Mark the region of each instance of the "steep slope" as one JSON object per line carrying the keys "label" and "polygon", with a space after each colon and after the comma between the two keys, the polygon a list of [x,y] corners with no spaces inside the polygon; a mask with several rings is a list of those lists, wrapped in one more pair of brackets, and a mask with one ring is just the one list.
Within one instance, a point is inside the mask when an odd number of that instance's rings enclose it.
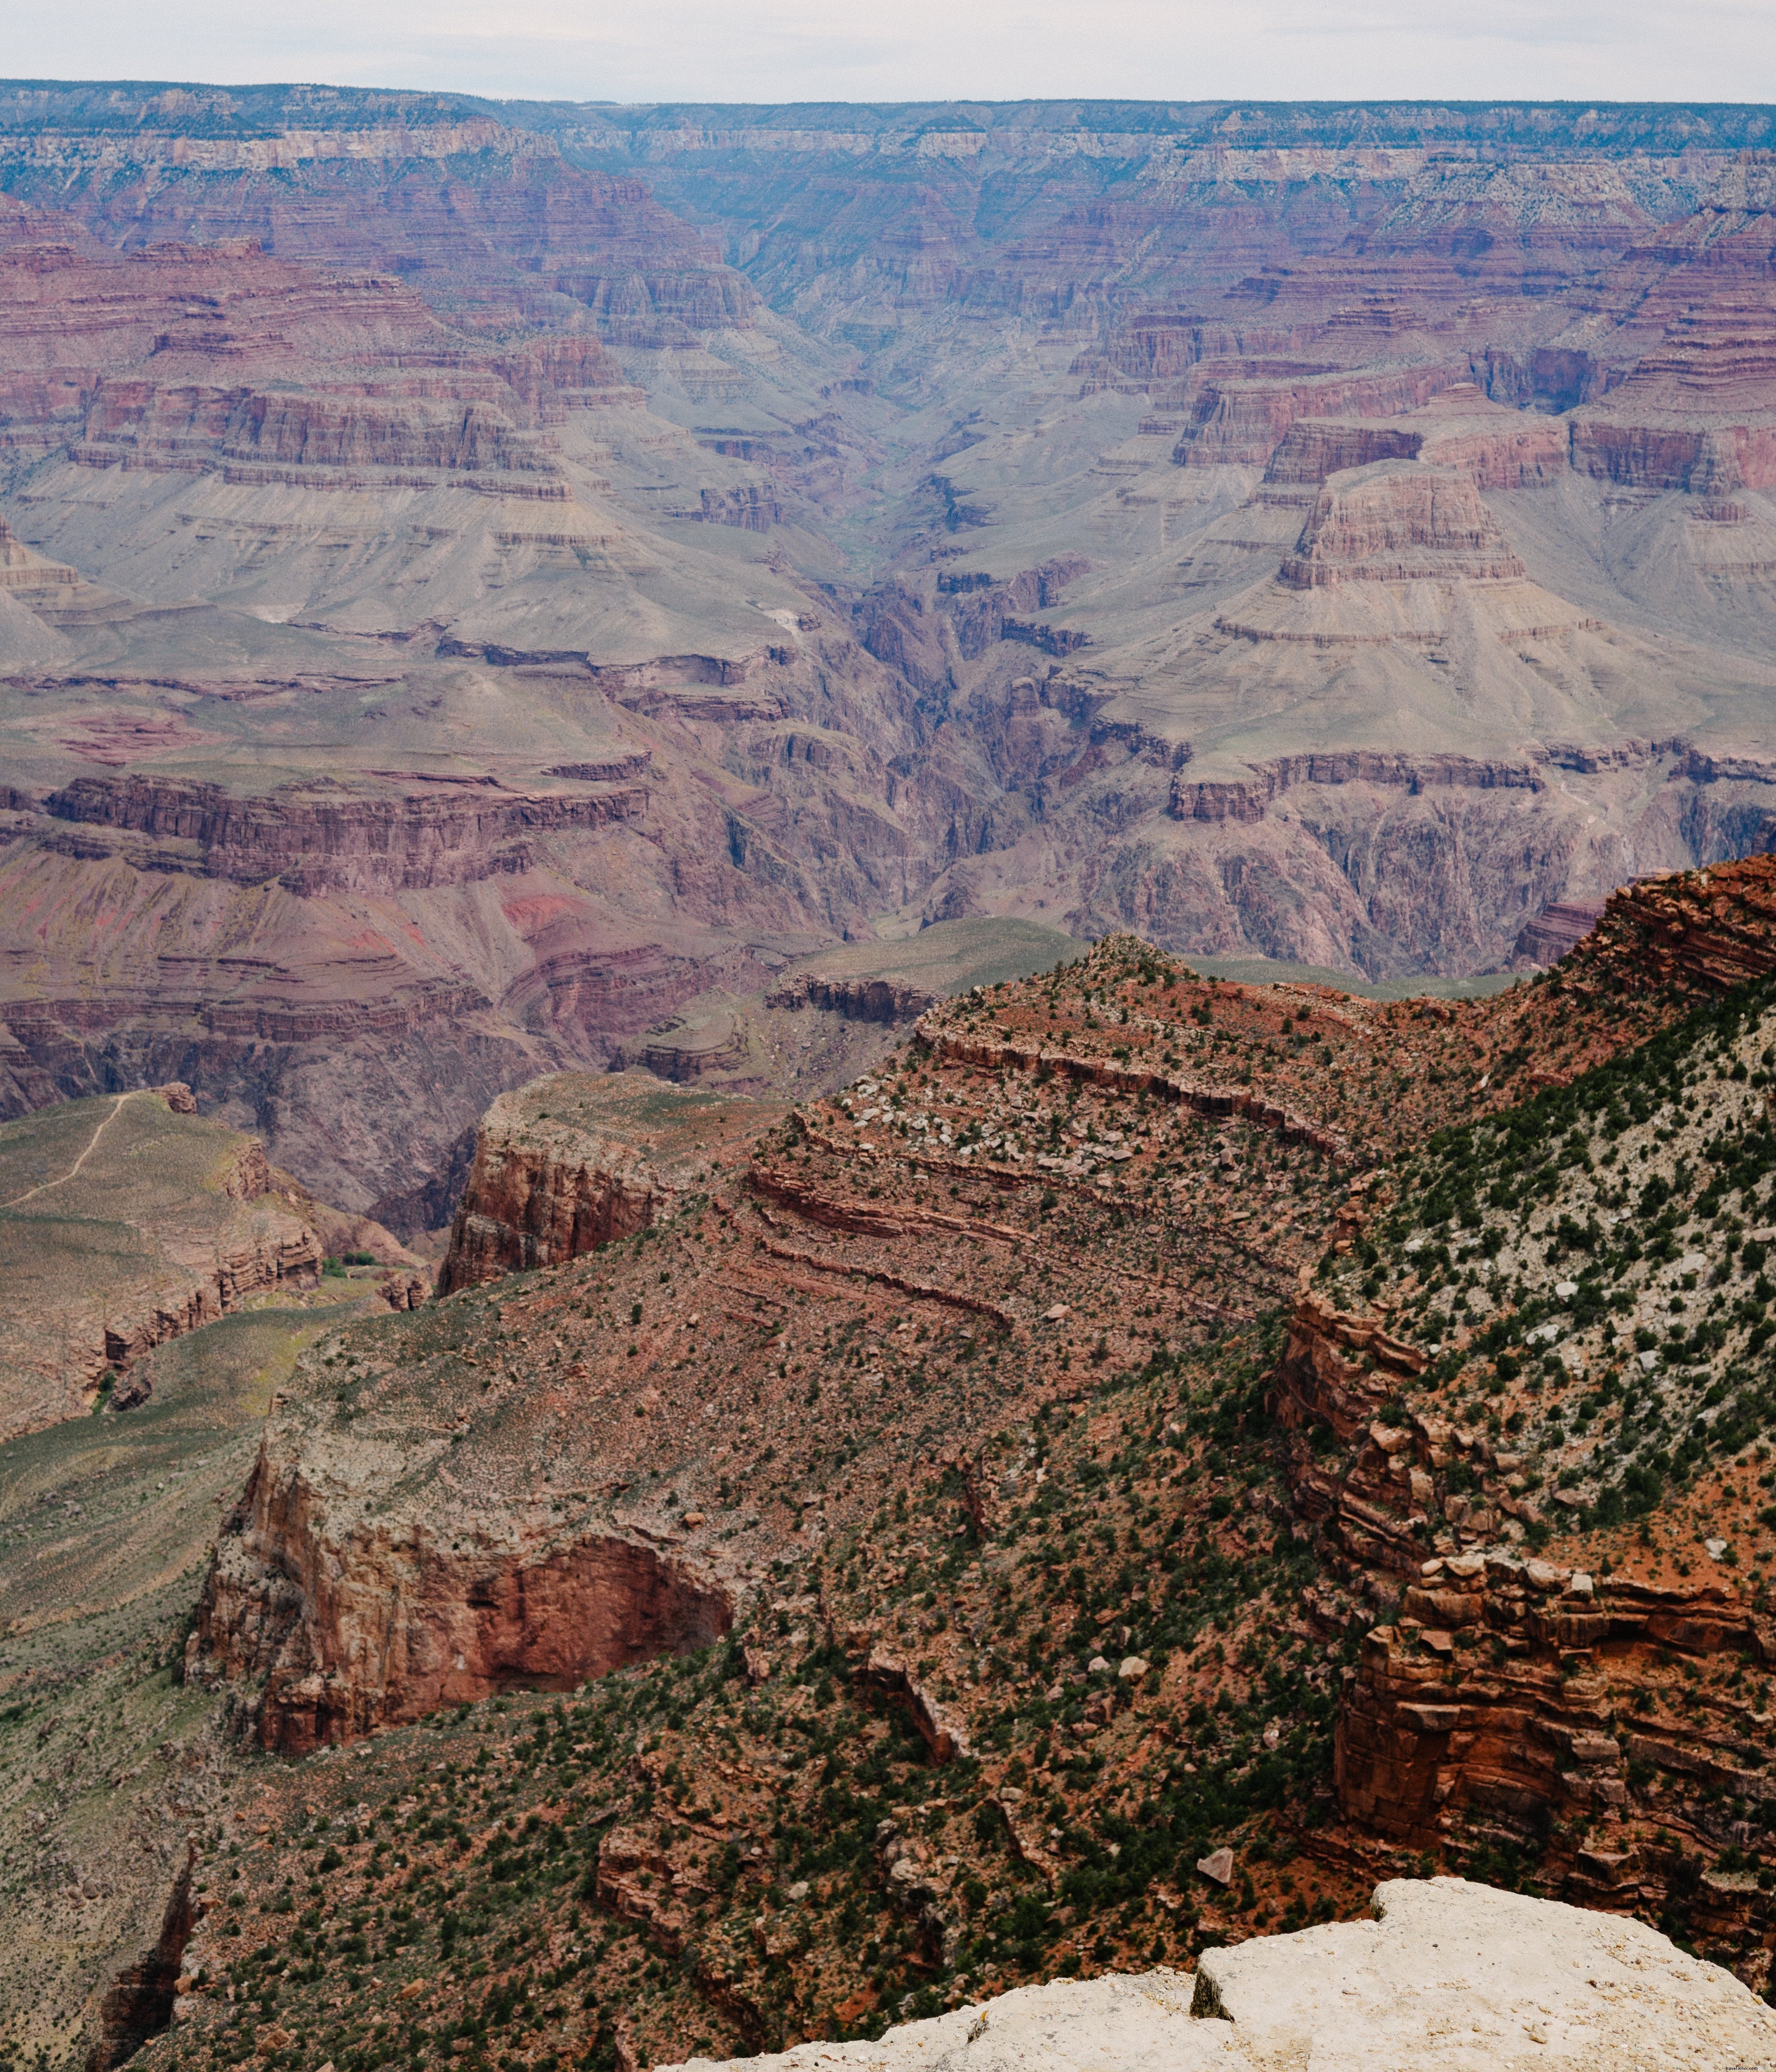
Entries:
{"label": "steep slope", "polygon": [[393,1270],[389,1298],[406,1306],[415,1260],[375,1225],[345,1217],[306,1196],[269,1166],[259,1142],[198,1116],[189,1087],[178,1085],[51,1105],[0,1131],[0,1433],[10,1437],[72,1416],[140,1402],[151,1388],[145,1357],[156,1346],[265,1296],[314,1290],[339,1261],[326,1241],[340,1240]]}
{"label": "steep slope", "polygon": [[357,1313],[386,1309],[378,1274],[350,1267],[312,1293],[255,1303],[162,1343],[133,1366],[130,1381],[145,1396],[125,1412],[76,1417],[6,1441],[0,1482],[0,2041],[11,2057],[73,2064],[164,2019],[182,1937],[193,1922],[190,1835],[228,1805],[242,1766],[221,1705],[175,1677],[193,1597],[221,1513],[249,1471],[260,1427],[301,1349]]}
{"label": "steep slope", "polygon": [[[1716,1162],[1704,1215],[1761,1174],[1767,1132],[1655,1112],[1725,1040],[1721,1067],[1766,1041],[1772,871],[1761,861],[1635,888],[1552,977],[1483,1002],[1367,1002],[1314,988],[1196,981],[1127,937],[1046,978],[974,993],[923,1017],[915,1042],[848,1092],[767,1126],[740,1165],[725,1108],[694,1190],[631,1237],[324,1342],[266,1436],[204,1590],[187,1675],[232,1693],[247,1732],[274,1751],[390,1733],[366,1795],[341,1765],[316,1837],[340,1859],[286,1943],[275,1861],[240,1942],[202,1940],[180,2053],[227,2050],[226,1981],[269,2029],[361,2055],[379,2023],[459,2056],[495,2054],[529,1992],[547,2035],[633,2060],[855,2033],[1035,1977],[1192,1958],[1215,1942],[1355,1910],[1366,1879],[1424,1860],[1657,1920],[1765,1986],[1775,1931],[1760,1884],[1764,1626],[1751,1513],[1764,1338],[1754,1256],[1718,1276],[1733,1322],[1685,1318],[1684,1377],[1662,1392],[1642,1478],[1577,1430],[1614,1417],[1606,1308],[1559,1278],[1602,1244],[1568,1119],[1614,1112],[1649,1172]],[[1652,1200],[1629,1306],[1661,1302],[1692,1233]],[[403,2017],[394,1957],[432,1961],[409,1906],[448,1917],[426,2019]],[[526,1096],[549,1169],[565,1171],[580,1087],[567,1079]],[[1708,1520],[1737,1503],[1738,1564],[1704,1560],[1700,1523],[1659,1478],[1691,1478]],[[403,1725],[458,1705],[434,1771]],[[374,1977],[329,1940],[362,1930],[390,1945]],[[479,1268],[473,1186],[448,1278]],[[563,1695],[503,1720],[500,1693],[528,1683]],[[265,1817],[280,1821],[288,1788],[266,1771]],[[511,1191],[489,1164],[487,1209]]]}

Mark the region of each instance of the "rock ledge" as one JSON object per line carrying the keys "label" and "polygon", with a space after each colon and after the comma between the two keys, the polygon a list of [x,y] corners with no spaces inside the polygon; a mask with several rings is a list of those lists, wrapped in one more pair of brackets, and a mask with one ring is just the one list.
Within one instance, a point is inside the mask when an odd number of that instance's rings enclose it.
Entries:
{"label": "rock ledge", "polygon": [[852,2066],[865,2072],[1075,2072],[1098,2067],[1145,2072],[1515,2072],[1519,2066],[1562,2065],[1585,2072],[1702,2072],[1776,2066],[1776,2015],[1725,1970],[1689,1956],[1643,1923],[1447,1878],[1383,1882],[1373,1894],[1375,1921],[1318,1927],[1206,1953],[1194,1978],[1170,1971],[1034,1987],[890,2031],[877,2042],[806,2043],[779,2056],[737,2062],[772,2072]]}

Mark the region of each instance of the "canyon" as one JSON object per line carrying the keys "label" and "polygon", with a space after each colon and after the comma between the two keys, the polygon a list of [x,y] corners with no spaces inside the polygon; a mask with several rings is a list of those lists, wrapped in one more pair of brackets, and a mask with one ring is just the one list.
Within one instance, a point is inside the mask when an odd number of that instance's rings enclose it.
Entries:
{"label": "canyon", "polygon": [[[977,987],[924,1009],[911,1034],[842,1094],[759,1104],[629,1075],[554,1075],[490,1112],[441,1276],[442,1300],[323,1333],[300,1355],[204,1579],[182,1663],[269,1825],[328,1852],[306,1926],[279,1925],[289,1852],[249,1858],[251,1907],[232,1907],[226,1824],[212,1845],[171,2037],[144,2049],[221,2062],[249,1997],[261,2026],[360,2055],[431,1947],[430,1926],[393,1927],[373,1980],[323,1958],[324,1924],[449,1918],[417,2049],[473,2056],[512,2016],[478,1962],[536,1993],[556,2034],[644,2064],[860,2036],[1050,1979],[1177,1966],[1212,1983],[1219,1956],[1355,1914],[1375,1879],[1447,1873],[1659,1925],[1765,1993],[1776,1942],[1766,1861],[1772,1527],[1766,1426],[1772,861],[1761,858],[1630,887],[1544,980],[1482,1000],[1367,1000],[1318,985],[1206,980],[1125,935],[1038,976]],[[327,2008],[342,1975],[374,1996],[356,2021]]]}
{"label": "canyon", "polygon": [[[1395,2000],[1396,1948],[1444,1906],[1682,1986],[1669,2020],[1761,2050],[1776,1973],[1773,1194],[1776,137],[1767,109],[1094,105],[626,109],[348,88],[0,85],[0,2064],[615,2072],[777,2052],[1023,2051],[1020,2009],[1120,2008],[1135,2051],[1325,2054],[1334,2039],[1281,1973],[1321,1954],[1400,2052],[1441,2062]],[[1620,2010],[1506,1996],[1472,2016],[1564,2047]]]}
{"label": "canyon", "polygon": [[6,877],[0,1095],[6,1112],[176,1079],[321,1196],[440,1250],[474,1120],[496,1096],[545,1071],[633,1065],[784,1092],[791,1052],[856,1070],[854,1022],[804,993],[819,1042],[785,1045],[767,1001],[808,959],[961,919],[1022,923],[1079,939],[1133,927],[1174,952],[1430,986],[1533,964],[1617,885],[1766,846],[1770,793],[1770,143],[1760,110],[1304,109],[616,109],[345,89],[0,86],[0,260],[9,286],[0,362],[0,871]]}

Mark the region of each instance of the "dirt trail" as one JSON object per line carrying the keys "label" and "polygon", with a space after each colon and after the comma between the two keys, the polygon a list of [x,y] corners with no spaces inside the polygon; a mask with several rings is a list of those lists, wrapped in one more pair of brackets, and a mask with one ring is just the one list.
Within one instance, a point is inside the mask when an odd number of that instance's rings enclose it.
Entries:
{"label": "dirt trail", "polygon": [[111,1111],[98,1122],[85,1148],[67,1172],[53,1180],[45,1182],[0,1205],[0,1209],[9,1209],[27,1201],[36,1194],[66,1183],[76,1177],[88,1158],[96,1147],[103,1132],[115,1118],[130,1095],[125,1093],[116,1096]]}

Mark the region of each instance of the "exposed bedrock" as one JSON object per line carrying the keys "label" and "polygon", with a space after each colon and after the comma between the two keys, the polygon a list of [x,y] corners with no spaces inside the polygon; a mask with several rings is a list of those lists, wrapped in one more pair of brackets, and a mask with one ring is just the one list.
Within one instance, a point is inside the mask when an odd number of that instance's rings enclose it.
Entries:
{"label": "exposed bedrock", "polygon": [[101,2000],[97,2011],[97,2033],[87,2054],[84,2072],[110,2072],[126,2062],[148,2039],[165,2031],[172,2021],[183,1958],[197,1915],[191,1885],[195,1852],[179,1870],[167,1900],[158,1936],[153,1947],[119,1974]]}
{"label": "exposed bedrock", "polygon": [[1021,615],[1057,607],[1064,589],[1090,565],[1080,555],[1065,555],[1002,581],[982,572],[952,571],[931,578],[898,577],[868,594],[860,609],[862,644],[870,653],[899,672],[919,693],[927,695],[957,686],[998,641],[1010,641],[1059,655],[1084,644],[1084,637]]}
{"label": "exposed bedrock", "polygon": [[1322,487],[1293,553],[1281,565],[1280,580],[1289,587],[1305,590],[1353,582],[1404,582],[1437,578],[1470,582],[1523,581],[1525,565],[1507,543],[1470,477],[1429,468],[1414,461],[1385,460],[1335,476]]}
{"label": "exposed bedrock", "polygon": [[426,1514],[388,1512],[378,1499],[393,1478],[417,1465],[405,1449],[302,1419],[269,1429],[246,1491],[220,1539],[185,1659],[189,1681],[262,1683],[255,1731],[264,1747],[295,1755],[516,1687],[564,1690],[635,1661],[705,1646],[728,1630],[732,1611],[726,1590],[683,1563],[618,1532],[553,1530],[534,1507],[518,1507],[483,1523],[462,1498]]}
{"label": "exposed bedrock", "polygon": [[1264,797],[1270,782],[1180,787],[1171,810],[1189,816],[1185,826],[1166,832],[1167,821],[1137,826],[1077,868],[1077,928],[1091,934],[1125,925],[1178,952],[1268,957],[1390,977],[1416,972],[1498,968],[1510,959],[1521,927],[1546,904],[1563,897],[1576,874],[1596,869],[1605,880],[1626,874],[1606,843],[1595,858],[1570,803],[1551,799],[1519,766],[1459,767],[1459,758],[1388,769],[1388,758],[1376,758],[1374,768],[1281,788],[1273,804]]}
{"label": "exposed bedrock", "polygon": [[718,1171],[745,1155],[746,1143],[779,1112],[775,1104],[680,1090],[644,1072],[602,1075],[564,1073],[517,1089],[495,1100],[479,1124],[473,1163],[458,1207],[438,1288],[443,1295],[514,1272],[553,1266],[638,1232],[672,1214],[694,1191],[706,1190]]}
{"label": "exposed bedrock", "polygon": [[125,155],[78,117],[65,134],[50,126],[22,158],[8,155],[3,174],[9,191],[35,193],[84,220],[101,240],[137,248],[187,240],[197,257],[220,242],[275,249],[283,260],[404,274],[442,307],[491,313],[509,322],[565,296],[592,313],[610,335],[630,343],[750,323],[758,297],[707,240],[660,206],[641,180],[569,166],[551,141],[484,117],[465,122],[414,99],[415,123],[314,128],[300,120],[301,138],[282,134],[282,112],[241,135],[196,138],[176,129],[134,126]]}
{"label": "exposed bedrock", "polygon": [[[1498,1438],[1437,1413],[1382,1414],[1428,1363],[1424,1352],[1391,1335],[1382,1317],[1347,1313],[1309,1290],[1297,1299],[1270,1397],[1289,1448],[1289,1474],[1298,1513],[1314,1523],[1345,1581],[1380,1609],[1339,1712],[1335,1775],[1343,1811],[1365,1830],[1416,1848],[1443,1845],[1460,1823],[1503,1821],[1511,1832],[1556,1833],[1566,1893],[1608,1909],[1658,1904],[1686,1875],[1680,1849],[1644,1844],[1623,1851],[1578,1844],[1590,1822],[1625,1808],[1657,1774],[1685,1777],[1758,1812],[1776,1799],[1760,1750],[1725,1721],[1704,1726],[1672,1708],[1655,1667],[1727,1655],[1765,1672],[1776,1659],[1776,1626],[1725,1583],[1655,1585],[1523,1558],[1498,1543],[1507,1520],[1540,1520]],[[1755,1892],[1706,1880],[1699,1904],[1724,1933],[1744,1926]],[[1467,1552],[1426,1560],[1425,1517],[1434,1511],[1452,1520]],[[1593,969],[1612,968],[1607,937],[1592,948]],[[1618,948],[1644,953],[1624,932]]]}
{"label": "exposed bedrock", "polygon": [[1551,966],[1592,930],[1604,908],[1601,899],[1550,902],[1526,924],[1515,941],[1515,960],[1529,966]]}
{"label": "exposed bedrock", "polygon": [[0,1232],[0,1435],[14,1437],[91,1411],[113,1380],[117,1409],[144,1400],[150,1383],[130,1370],[157,1346],[240,1309],[257,1295],[318,1285],[325,1248],[315,1227],[327,1218],[286,1198],[283,1176],[270,1173],[261,1144],[197,1119],[189,1087],[173,1084],[63,1108],[0,1139],[6,1217]]}
{"label": "exposed bedrock", "polygon": [[[806,2041],[780,2054],[726,2061],[738,2072],[911,2072],[968,2066],[975,2072],[1071,2072],[1081,2065],[1112,2064],[1127,2072],[1270,2072],[1374,2066],[1375,2072],[1465,2072],[1548,2061],[1585,2065],[1588,2072],[1701,2072],[1704,2066],[1762,2064],[1776,2048],[1776,2018],[1744,1984],[1643,1924],[1453,1877],[1384,1881],[1373,1893],[1374,1920],[1331,1924],[1204,1951],[1194,1977],[1174,1970],[1057,1980],[971,2002],[932,2019],[894,2026],[874,2041]],[[660,2072],[710,2072],[712,2060],[696,2058]]]}
{"label": "exposed bedrock", "polygon": [[1578,409],[1571,420],[1573,467],[1592,477],[1634,487],[1711,495],[1776,486],[1776,319],[1762,281],[1747,295],[1710,282],[1710,298],[1676,314],[1656,346],[1642,355],[1603,398]]}
{"label": "exposed bedrock", "polygon": [[280,876],[289,890],[302,894],[366,889],[422,890],[462,883],[524,866],[524,857],[503,846],[524,833],[595,828],[639,816],[646,808],[647,792],[640,785],[614,786],[595,792],[541,791],[520,795],[466,786],[441,796],[234,796],[215,784],[183,785],[140,776],[124,779],[80,778],[47,797],[44,809],[53,820],[129,831],[198,845],[202,873],[251,884]]}
{"label": "exposed bedrock", "polygon": [[1441,393],[1429,404],[1398,419],[1371,421],[1334,419],[1301,419],[1293,424],[1270,460],[1264,480],[1276,487],[1318,483],[1342,471],[1389,459],[1416,458],[1466,476],[1483,491],[1541,487],[1568,473],[1568,428],[1562,420],[1504,406],[1489,399],[1476,384],[1460,384]]}
{"label": "exposed bedrock", "polygon": [[1244,366],[1236,364],[1223,376],[1206,361],[1193,377],[1198,385],[1189,423],[1172,456],[1179,466],[1194,467],[1232,464],[1264,467],[1297,421],[1325,417],[1390,417],[1424,404],[1441,391],[1470,380],[1470,368],[1466,360],[1390,369],[1330,370],[1322,367],[1248,376]]}
{"label": "exposed bedrock", "polygon": [[890,977],[828,975],[812,971],[801,972],[766,995],[766,1005],[796,1009],[808,1007],[833,1012],[847,1019],[889,1024],[914,1019],[940,997],[925,987]]}

